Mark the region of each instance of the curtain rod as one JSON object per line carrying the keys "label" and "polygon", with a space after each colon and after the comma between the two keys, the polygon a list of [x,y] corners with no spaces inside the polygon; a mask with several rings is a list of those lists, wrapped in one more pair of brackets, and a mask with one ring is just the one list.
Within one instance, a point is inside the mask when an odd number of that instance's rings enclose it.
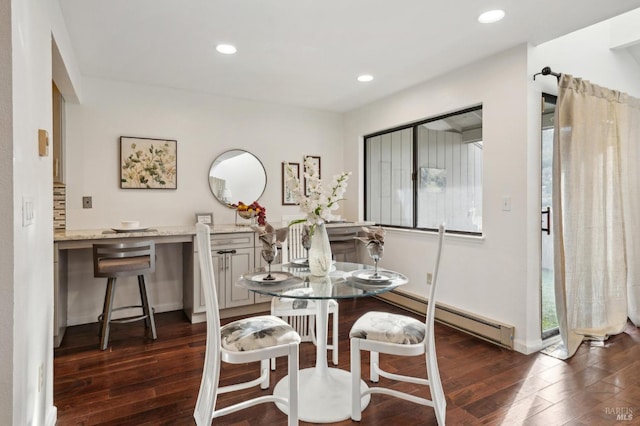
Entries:
{"label": "curtain rod", "polygon": [[545,66],[547,67],[542,68],[541,72],[539,72],[533,75],[533,79],[534,81],[537,75],[542,75],[546,76],[547,75],[551,75],[556,77],[558,82],[560,81],[561,75],[560,73],[553,72],[549,66]]}

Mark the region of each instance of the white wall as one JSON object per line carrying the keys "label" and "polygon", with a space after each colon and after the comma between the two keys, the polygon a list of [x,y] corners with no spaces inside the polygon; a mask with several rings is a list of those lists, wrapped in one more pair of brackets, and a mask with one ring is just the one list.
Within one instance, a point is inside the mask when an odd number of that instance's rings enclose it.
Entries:
{"label": "white wall", "polygon": [[[267,220],[279,224],[282,216],[299,213],[298,206],[281,206],[281,162],[286,161],[302,163],[303,155],[321,155],[322,177],[328,177],[343,171],[343,129],[341,116],[335,113],[212,96],[168,89],[95,79],[84,79],[83,84],[83,103],[77,104],[67,103],[66,148],[67,224],[68,229],[114,228],[122,220],[140,220],[143,226],[189,225],[195,223],[195,212],[214,212],[214,223],[234,223],[235,211],[225,207],[214,198],[208,186],[208,171],[215,157],[232,147],[248,150],[261,160],[267,170],[267,188],[259,201],[267,210]],[[123,135],[177,140],[178,166],[177,190],[124,190],[119,187],[119,137]],[[70,252],[69,262],[72,273],[69,290],[69,324],[96,322],[96,317],[101,310],[105,279],[94,280],[88,250],[75,250]],[[158,312],[181,308],[182,279],[179,246],[160,248],[158,267],[150,290]],[[93,196],[93,209],[82,209],[82,196]],[[162,258],[172,260],[162,267]],[[133,280],[129,290],[134,294]],[[248,204],[255,200],[241,200]]]}
{"label": "white wall", "polygon": [[[540,45],[532,50],[529,70],[530,74],[538,72],[545,66],[550,66],[553,71],[568,74],[588,80],[595,84],[624,92],[636,97],[640,97],[640,66],[625,48],[613,49],[609,48],[618,41],[618,30],[623,27],[627,27],[628,23],[623,24],[624,20],[634,16],[637,21],[640,9],[623,15],[594,25]],[[546,93],[557,94],[557,79],[551,76],[538,76],[536,86]],[[632,29],[637,31],[640,25],[636,24]]]}
{"label": "white wall", "polygon": [[[10,245],[2,254],[13,261],[9,271],[2,267],[3,285],[0,309],[3,313],[2,334],[3,347],[11,352],[11,357],[2,357],[2,363],[11,368],[12,376],[1,382],[0,423],[19,425],[54,425],[56,416],[53,401],[52,307],[52,170],[51,157],[39,157],[38,152],[38,128],[51,132],[51,31],[49,3],[35,0],[11,1],[11,12],[7,7],[8,2],[3,2],[2,17],[5,24],[9,23],[7,13],[11,13],[10,25],[2,25],[3,31],[11,31],[11,39],[4,33],[2,40],[10,40],[12,52],[2,66],[10,67],[10,72],[2,72],[2,85],[11,84],[12,132],[8,134],[12,149],[7,150],[7,164],[3,164],[3,176],[5,167],[12,178],[3,182],[3,206],[12,206],[12,213],[3,216],[12,228],[2,230],[2,240]],[[22,217],[23,196],[33,200],[35,223],[23,228]],[[39,386],[41,368],[43,387]],[[12,327],[11,333],[3,327]]]}
{"label": "white wall", "polygon": [[[267,208],[267,220],[280,221],[281,215],[297,213],[298,207],[281,206],[281,161],[301,162],[304,155],[322,155],[322,175],[327,176],[342,172],[342,123],[340,114],[191,93],[182,91],[87,78],[83,83],[84,101],[80,104],[67,104],[66,150],[67,158],[67,228],[72,229],[106,228],[118,225],[121,219],[138,219],[146,226],[181,225],[194,223],[196,212],[213,211],[216,223],[234,223],[234,211],[223,206],[212,195],[208,185],[208,171],[216,156],[232,148],[247,149],[261,160],[267,171],[267,188],[259,202]],[[134,136],[178,140],[178,190],[124,190],[119,188],[119,136]],[[82,209],[81,200],[86,195],[93,196],[93,209]],[[255,200],[242,200],[249,203]]]}
{"label": "white wall", "polygon": [[[538,299],[530,300],[528,276],[537,272],[528,270],[528,256],[532,255],[527,244],[528,192],[537,190],[531,187],[527,167],[527,147],[530,137],[527,128],[528,111],[527,46],[520,46],[407,90],[375,103],[347,114],[345,120],[345,148],[346,168],[355,170],[363,155],[362,136],[380,130],[476,105],[483,104],[483,143],[484,147],[483,204],[483,239],[450,235],[446,239],[438,301],[443,303],[516,326],[516,349],[526,352],[536,338],[535,329],[531,330],[528,323],[539,321],[535,313],[526,312],[526,304],[538,305]],[[429,233],[388,230],[383,266],[404,271],[411,281],[404,290],[426,297],[424,260],[433,258],[437,236]],[[360,209],[356,201],[348,200],[347,214],[352,215]],[[502,197],[511,197],[511,211],[502,211]]]}
{"label": "white wall", "polygon": [[14,320],[13,316],[14,304],[13,272],[14,268],[13,235],[13,143],[12,73],[12,43],[11,0],[0,0],[0,189],[0,215],[3,219],[0,224],[0,274],[3,278],[0,282],[0,340],[5,343],[0,346],[0,378],[0,424],[12,424],[13,384],[13,356]]}

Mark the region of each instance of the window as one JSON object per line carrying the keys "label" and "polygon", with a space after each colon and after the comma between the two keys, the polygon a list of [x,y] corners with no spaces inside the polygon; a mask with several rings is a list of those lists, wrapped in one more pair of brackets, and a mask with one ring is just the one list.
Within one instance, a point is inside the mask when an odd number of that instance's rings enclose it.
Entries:
{"label": "window", "polygon": [[482,234],[482,171],[483,167],[482,110],[480,106],[365,136],[365,218],[385,226],[424,229],[437,229],[439,224],[444,221],[448,231],[475,234]]}

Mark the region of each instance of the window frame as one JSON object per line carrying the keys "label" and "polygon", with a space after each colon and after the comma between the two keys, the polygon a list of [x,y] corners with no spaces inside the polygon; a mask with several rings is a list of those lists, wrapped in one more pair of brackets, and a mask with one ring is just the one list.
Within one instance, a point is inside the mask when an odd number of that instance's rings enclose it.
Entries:
{"label": "window frame", "polygon": [[[368,139],[387,134],[408,129],[412,129],[412,171],[411,169],[412,201],[413,205],[412,212],[412,226],[407,226],[379,223],[378,225],[390,228],[438,232],[437,228],[418,227],[418,187],[417,183],[419,167],[419,160],[418,155],[419,149],[418,142],[418,126],[428,123],[479,110],[483,111],[483,104],[477,104],[477,105],[465,108],[448,113],[416,121],[371,133],[363,136],[364,152],[364,166],[363,164],[364,177],[363,181],[364,185],[363,197],[364,207],[364,216],[365,220],[369,220],[370,213],[368,209],[367,199],[368,187]],[[447,229],[446,233],[474,236],[483,236],[484,231],[478,232]],[[484,205],[484,198],[482,195],[483,203]]]}

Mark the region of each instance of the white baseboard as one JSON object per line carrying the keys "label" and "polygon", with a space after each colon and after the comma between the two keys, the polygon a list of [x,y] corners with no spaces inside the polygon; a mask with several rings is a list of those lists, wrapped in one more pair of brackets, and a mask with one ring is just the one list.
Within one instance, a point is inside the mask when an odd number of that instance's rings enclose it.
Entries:
{"label": "white baseboard", "polygon": [[[495,344],[510,349],[514,350],[514,336],[515,328],[509,325],[449,306],[443,304],[437,303],[435,317],[436,321]],[[416,313],[425,314],[428,303],[427,299],[397,290],[379,295],[378,297],[392,304]]]}

